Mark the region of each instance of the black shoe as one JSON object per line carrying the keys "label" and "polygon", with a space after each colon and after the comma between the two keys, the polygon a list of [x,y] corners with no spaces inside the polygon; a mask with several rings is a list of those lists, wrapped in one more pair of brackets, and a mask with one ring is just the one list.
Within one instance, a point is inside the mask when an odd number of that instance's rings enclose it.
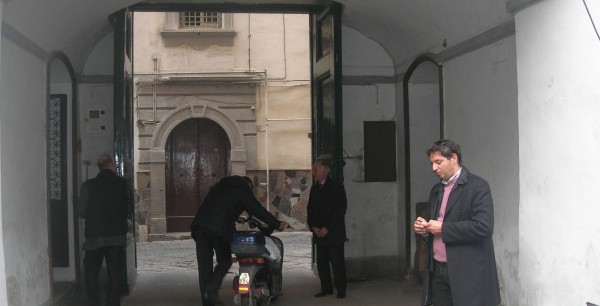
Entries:
{"label": "black shoe", "polygon": [[345,298],[346,294],[345,291],[343,292],[338,292],[336,296],[336,298],[341,299]]}
{"label": "black shoe", "polygon": [[331,291],[323,291],[316,293],[314,296],[318,298],[333,294],[333,292]]}

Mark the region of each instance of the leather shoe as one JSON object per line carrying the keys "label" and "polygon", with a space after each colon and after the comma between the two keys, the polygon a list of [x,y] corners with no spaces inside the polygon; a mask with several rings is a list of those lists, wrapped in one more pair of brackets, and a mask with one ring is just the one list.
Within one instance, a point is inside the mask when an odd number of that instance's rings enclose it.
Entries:
{"label": "leather shoe", "polygon": [[338,292],[336,296],[336,298],[341,299],[345,298],[346,294],[345,292]]}
{"label": "leather shoe", "polygon": [[333,294],[333,292],[331,291],[323,291],[316,293],[314,296],[318,298],[321,297],[323,297],[327,295]]}

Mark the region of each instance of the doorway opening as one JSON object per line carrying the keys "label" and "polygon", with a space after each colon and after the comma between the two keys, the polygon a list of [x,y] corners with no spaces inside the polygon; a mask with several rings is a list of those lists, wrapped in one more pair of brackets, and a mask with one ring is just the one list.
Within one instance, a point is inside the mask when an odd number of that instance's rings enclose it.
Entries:
{"label": "doorway opening", "polygon": [[78,190],[78,175],[76,145],[78,135],[77,122],[77,96],[75,76],[73,68],[65,55],[61,53],[54,53],[48,61],[48,92],[46,109],[47,113],[47,168],[48,216],[50,259],[51,268],[50,275],[50,282],[51,294],[53,302],[58,302],[66,298],[73,293],[78,281],[79,264],[79,238],[78,231],[79,227],[78,218],[75,214]]}
{"label": "doorway opening", "polygon": [[[138,271],[155,271],[159,265],[166,272],[182,269],[197,281],[197,267],[194,242],[190,238],[189,225],[208,190],[223,177],[229,175],[244,175],[253,179],[255,196],[276,218],[292,223],[295,233],[281,233],[281,239],[293,241],[295,247],[284,258],[311,273],[311,243],[306,224],[306,208],[311,184],[312,142],[310,136],[312,131],[310,15],[306,13],[245,13],[183,10],[154,12],[136,11],[133,16],[133,69],[135,184],[139,199],[136,204],[136,218],[138,249]],[[160,254],[172,254],[163,258],[168,264],[160,264],[158,256],[148,256],[156,247],[164,249]],[[188,295],[200,296],[195,287]],[[232,281],[226,277],[224,285]]]}
{"label": "doorway opening", "polygon": [[[433,142],[444,137],[444,119],[443,78],[442,65],[429,55],[423,55],[415,59],[408,69],[403,80],[404,96],[405,159],[406,201],[405,207],[406,219],[406,275],[407,279],[414,276],[418,282],[422,282],[422,274],[426,265],[426,246],[417,242],[416,234],[412,230],[412,221],[418,216],[424,217],[429,208],[428,202],[430,187],[435,184],[436,178],[430,174],[429,160],[422,148],[429,148]],[[417,118],[428,118],[428,120],[421,120]]]}

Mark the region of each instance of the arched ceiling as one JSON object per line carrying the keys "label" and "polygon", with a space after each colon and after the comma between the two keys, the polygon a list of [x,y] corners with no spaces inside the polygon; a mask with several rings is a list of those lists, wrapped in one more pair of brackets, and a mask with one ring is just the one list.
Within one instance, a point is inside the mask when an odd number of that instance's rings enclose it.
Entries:
{"label": "arched ceiling", "polygon": [[[507,0],[486,0],[474,1],[468,0],[448,1],[426,0],[337,0],[344,6],[343,21],[344,25],[351,27],[381,44],[389,53],[397,67],[403,67],[417,55],[424,52],[438,52],[511,20],[512,16],[507,11]],[[35,43],[48,53],[55,51],[63,51],[72,62],[76,72],[80,72],[89,53],[98,41],[111,31],[107,16],[124,7],[138,3],[140,0],[54,0],[50,1],[28,0],[5,0],[3,22],[19,33]],[[319,2],[315,0],[233,0],[229,1],[203,0],[157,1],[152,2],[255,4],[313,4]]]}

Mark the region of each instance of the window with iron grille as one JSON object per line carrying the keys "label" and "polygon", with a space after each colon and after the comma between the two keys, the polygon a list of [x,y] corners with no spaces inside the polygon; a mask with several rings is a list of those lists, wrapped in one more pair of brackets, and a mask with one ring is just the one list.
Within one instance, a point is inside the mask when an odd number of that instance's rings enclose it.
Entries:
{"label": "window with iron grille", "polygon": [[214,12],[181,12],[179,16],[179,28],[222,28],[222,14]]}

